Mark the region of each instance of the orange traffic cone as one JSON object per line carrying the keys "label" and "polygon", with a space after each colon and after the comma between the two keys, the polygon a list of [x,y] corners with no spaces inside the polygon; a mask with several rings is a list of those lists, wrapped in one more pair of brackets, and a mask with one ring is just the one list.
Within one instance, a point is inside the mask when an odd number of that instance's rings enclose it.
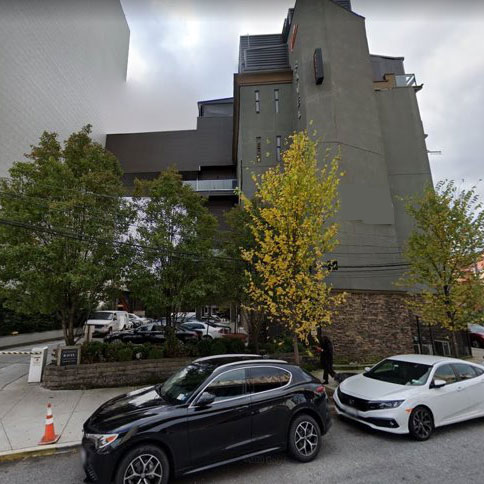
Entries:
{"label": "orange traffic cone", "polygon": [[55,434],[53,416],[51,403],[48,403],[47,408],[47,414],[45,424],[45,430],[44,435],[38,445],[53,444],[59,440],[60,436]]}

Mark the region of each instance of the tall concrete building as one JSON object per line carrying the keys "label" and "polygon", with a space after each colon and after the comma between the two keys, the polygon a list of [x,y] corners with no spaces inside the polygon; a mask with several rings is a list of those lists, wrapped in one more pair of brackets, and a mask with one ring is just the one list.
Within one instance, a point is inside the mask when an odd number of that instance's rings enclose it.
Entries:
{"label": "tall concrete building", "polygon": [[74,1],[58,0],[0,0],[0,176],[6,176],[12,163],[23,158],[23,154],[30,150],[30,145],[36,143],[44,130],[57,132],[61,141],[87,123],[93,124],[93,138],[104,144],[109,125],[110,111],[119,98],[125,85],[129,44],[129,29],[119,0],[78,0]]}
{"label": "tall concrete building", "polygon": [[144,133],[107,136],[107,147],[119,157],[125,169],[128,185],[134,177],[155,176],[160,170],[176,161],[186,181],[202,192],[210,185],[209,206],[218,198],[217,210],[228,208],[234,203],[231,183],[236,183],[248,197],[255,192],[250,173],[260,173],[281,162],[285,141],[292,132],[305,130],[320,141],[320,162],[324,163],[324,150],[340,151],[344,176],[340,187],[341,209],[338,215],[340,245],[328,258],[338,260],[339,269],[329,276],[334,289],[348,292],[347,302],[339,311],[329,332],[333,336],[336,350],[350,356],[370,356],[413,350],[412,336],[415,332],[415,319],[405,306],[405,291],[394,284],[405,268],[401,250],[411,230],[411,221],[405,212],[400,198],[420,192],[432,180],[416,94],[423,87],[416,84],[415,75],[404,72],[403,58],[369,54],[364,18],[352,11],[349,0],[297,0],[294,8],[289,10],[280,33],[264,35],[247,35],[240,38],[239,67],[234,77],[234,98],[199,103],[199,121],[196,132]]}

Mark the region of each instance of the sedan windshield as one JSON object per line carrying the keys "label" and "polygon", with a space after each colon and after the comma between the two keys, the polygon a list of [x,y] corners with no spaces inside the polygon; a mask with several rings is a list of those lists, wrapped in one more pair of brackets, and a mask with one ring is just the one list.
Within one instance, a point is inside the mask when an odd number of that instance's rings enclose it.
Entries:
{"label": "sedan windshield", "polygon": [[195,391],[213,371],[214,367],[210,365],[191,364],[173,375],[163,384],[158,385],[156,389],[160,396],[172,404],[182,404],[186,402]]}
{"label": "sedan windshield", "polygon": [[382,381],[400,385],[407,385],[416,386],[425,384],[431,371],[432,367],[428,365],[389,359],[383,361],[364,374],[366,377]]}
{"label": "sedan windshield", "polygon": [[478,325],[471,325],[470,327],[470,331],[473,333],[484,333],[484,326]]}

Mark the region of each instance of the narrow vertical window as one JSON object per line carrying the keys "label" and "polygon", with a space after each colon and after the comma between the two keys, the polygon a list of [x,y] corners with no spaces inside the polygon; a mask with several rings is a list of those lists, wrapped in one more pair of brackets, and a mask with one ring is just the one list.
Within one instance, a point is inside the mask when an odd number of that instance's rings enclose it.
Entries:
{"label": "narrow vertical window", "polygon": [[280,162],[281,160],[281,136],[277,136],[276,139],[276,158],[277,162]]}
{"label": "narrow vertical window", "polygon": [[261,137],[256,137],[256,161],[259,162],[261,161]]}
{"label": "narrow vertical window", "polygon": [[275,89],[274,92],[275,111],[277,113],[279,113],[279,89]]}
{"label": "narrow vertical window", "polygon": [[255,107],[256,113],[260,113],[260,95],[259,90],[256,90],[255,93]]}

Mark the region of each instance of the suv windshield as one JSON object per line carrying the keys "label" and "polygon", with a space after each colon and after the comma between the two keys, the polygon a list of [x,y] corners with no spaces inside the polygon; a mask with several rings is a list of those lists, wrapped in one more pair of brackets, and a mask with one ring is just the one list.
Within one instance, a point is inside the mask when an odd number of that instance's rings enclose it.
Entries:
{"label": "suv windshield", "polygon": [[112,319],[113,315],[113,313],[107,312],[96,312],[91,315],[90,319],[103,320],[108,320]]}
{"label": "suv windshield", "polygon": [[383,360],[383,361],[364,374],[365,377],[400,385],[407,385],[416,386],[425,384],[433,366],[416,363],[396,360],[391,359]]}
{"label": "suv windshield", "polygon": [[164,383],[157,386],[156,390],[159,394],[162,397],[170,403],[175,404],[182,404],[186,402],[194,392],[213,371],[215,366],[204,364],[191,364],[173,375]]}

